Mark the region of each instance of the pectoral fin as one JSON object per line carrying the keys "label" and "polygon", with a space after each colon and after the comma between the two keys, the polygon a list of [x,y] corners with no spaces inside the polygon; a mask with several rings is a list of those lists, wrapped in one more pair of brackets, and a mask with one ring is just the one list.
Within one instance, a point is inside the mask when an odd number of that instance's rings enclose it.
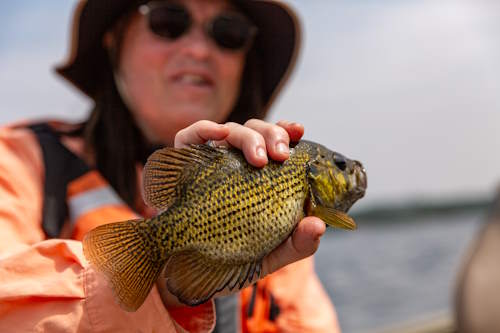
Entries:
{"label": "pectoral fin", "polygon": [[334,227],[350,230],[355,230],[357,227],[355,221],[345,213],[336,209],[327,207],[319,206],[315,206],[312,211],[312,215],[316,216],[320,218],[328,225]]}

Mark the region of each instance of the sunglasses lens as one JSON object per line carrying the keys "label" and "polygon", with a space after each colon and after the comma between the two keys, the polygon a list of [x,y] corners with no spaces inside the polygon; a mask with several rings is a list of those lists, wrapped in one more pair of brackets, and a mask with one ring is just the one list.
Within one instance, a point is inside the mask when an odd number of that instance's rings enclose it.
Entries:
{"label": "sunglasses lens", "polygon": [[244,48],[253,36],[254,28],[249,22],[242,17],[235,15],[222,15],[213,20],[211,35],[220,47],[234,50]]}
{"label": "sunglasses lens", "polygon": [[149,13],[149,24],[152,31],[156,34],[163,37],[174,39],[179,37],[190,27],[190,18],[189,14],[184,7],[172,4],[167,5],[155,8]]}
{"label": "sunglasses lens", "polygon": [[[256,29],[247,19],[240,15],[231,13],[227,13],[222,15],[217,16],[210,24],[207,32],[212,37],[219,47],[233,50],[237,50],[247,46],[255,34]],[[177,4],[166,3],[151,8],[148,15],[150,30],[159,36],[171,39],[175,39],[183,35],[190,27],[192,23],[190,14],[185,7]]]}

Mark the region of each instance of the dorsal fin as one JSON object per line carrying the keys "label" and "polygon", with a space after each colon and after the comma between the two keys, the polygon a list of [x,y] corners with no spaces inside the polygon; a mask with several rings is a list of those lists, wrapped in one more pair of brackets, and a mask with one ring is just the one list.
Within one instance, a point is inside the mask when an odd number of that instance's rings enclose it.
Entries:
{"label": "dorsal fin", "polygon": [[222,157],[224,149],[212,147],[208,145],[192,145],[186,148],[175,148],[167,147],[157,150],[149,157],[144,169],[143,177],[144,195],[144,199],[147,204],[159,210],[165,210],[175,201],[180,192],[182,183],[191,176],[195,175],[198,168],[218,158]]}

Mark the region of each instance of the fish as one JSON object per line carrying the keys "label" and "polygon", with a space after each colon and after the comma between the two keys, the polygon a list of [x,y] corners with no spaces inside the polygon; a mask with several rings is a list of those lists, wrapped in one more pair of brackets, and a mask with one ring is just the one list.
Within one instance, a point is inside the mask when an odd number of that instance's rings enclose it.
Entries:
{"label": "fish", "polygon": [[299,221],[306,216],[318,216],[329,226],[352,230],[356,229],[356,223],[346,213],[356,201],[364,196],[367,185],[366,171],[361,163],[311,141],[302,140],[290,145],[290,157],[283,162],[271,161],[264,167],[258,168],[250,165],[240,150],[203,144],[180,148],[165,147],[156,151],[148,158],[143,171],[143,196],[146,203],[160,212],[152,218],[118,222],[102,225],[87,233],[83,241],[84,255],[95,268],[106,276],[119,305],[126,311],[136,311],[143,303],[161,273],[165,277],[168,290],[186,305],[195,306],[205,302],[219,291],[238,289],[262,276],[262,259],[291,235]]}

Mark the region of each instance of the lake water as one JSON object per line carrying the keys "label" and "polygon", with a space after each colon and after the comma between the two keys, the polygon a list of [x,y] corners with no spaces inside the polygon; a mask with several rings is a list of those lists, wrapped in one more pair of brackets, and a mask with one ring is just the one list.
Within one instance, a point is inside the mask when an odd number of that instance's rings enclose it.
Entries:
{"label": "lake water", "polygon": [[321,279],[336,307],[341,327],[345,333],[372,332],[378,329],[445,313],[451,313],[454,287],[462,257],[485,219],[485,212],[476,212],[430,217],[395,223],[375,223],[358,219],[358,230],[354,232],[333,231],[329,229],[322,242],[316,256],[316,268]]}

